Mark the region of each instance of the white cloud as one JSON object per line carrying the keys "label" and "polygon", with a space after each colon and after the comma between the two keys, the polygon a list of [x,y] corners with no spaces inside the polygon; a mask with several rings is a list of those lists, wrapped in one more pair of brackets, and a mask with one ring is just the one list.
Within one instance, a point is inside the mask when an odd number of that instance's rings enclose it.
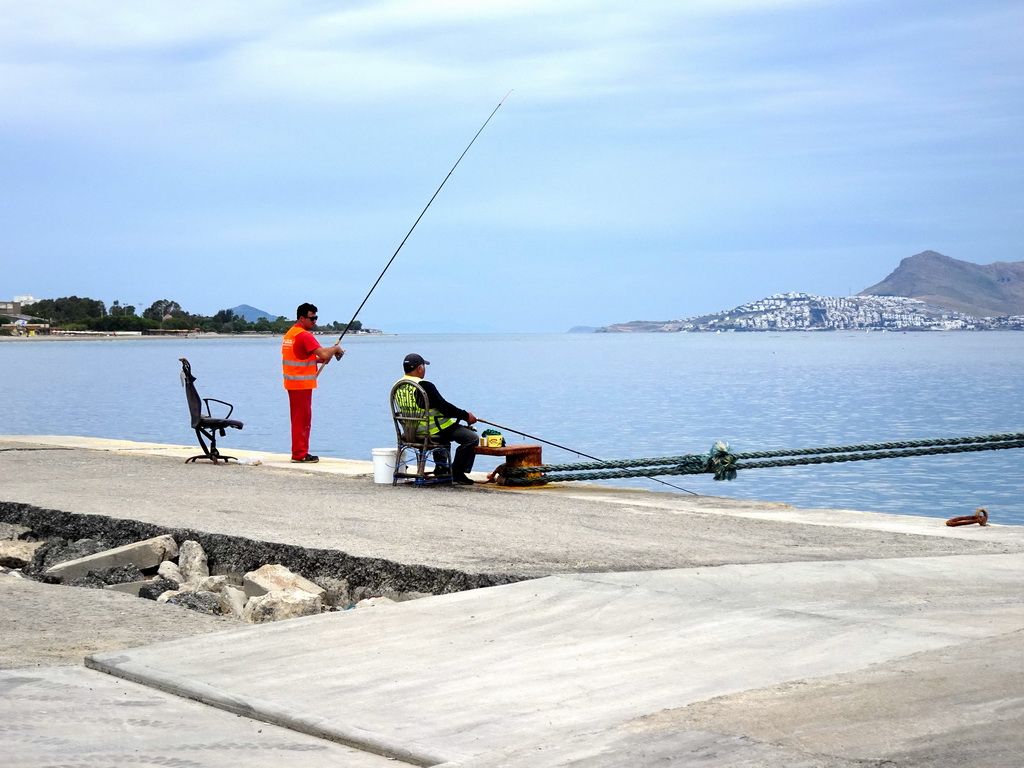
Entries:
{"label": "white cloud", "polygon": [[[669,253],[692,253],[696,265],[715,263],[714,255],[754,247],[787,263],[786,249],[839,241],[882,250],[940,229],[964,243],[983,231],[992,242],[1018,243],[1020,195],[1010,160],[1022,151],[1020,0],[936,0],[908,4],[834,0],[653,0],[626,5],[619,0],[391,0],[333,3],[316,0],[0,0],[0,134],[10,158],[0,196],[14,223],[0,234],[0,250],[48,257],[55,251],[131,261],[141,252],[157,252],[192,275],[194,259],[215,272],[223,266],[212,254],[244,259],[257,252],[267,265],[294,249],[315,259],[339,252],[387,256],[491,108],[511,88],[515,91],[409,244],[420,256],[462,258],[478,244],[557,267],[585,252],[595,263],[626,250],[629,267],[655,274]],[[502,281],[483,260],[477,278]],[[985,194],[940,195],[936,190],[966,188]],[[696,292],[718,288],[692,274]],[[745,299],[760,291],[741,287]]]}
{"label": "white cloud", "polygon": [[627,88],[631,77],[652,72],[650,55],[687,32],[681,21],[747,9],[793,5],[789,2],[646,3],[623,10],[620,2],[581,0],[554,3],[531,0],[480,3],[463,0],[405,0],[352,4],[328,11],[319,3],[217,1],[201,2],[149,2],[54,0],[1,0],[0,47],[3,51],[0,97],[17,111],[18,101],[52,113],[82,114],[78,97],[91,99],[102,110],[118,106],[130,112],[128,100],[148,91],[212,101],[278,100],[338,104],[378,103],[395,98],[459,101],[459,94],[493,92],[521,85],[533,99],[570,99]]}

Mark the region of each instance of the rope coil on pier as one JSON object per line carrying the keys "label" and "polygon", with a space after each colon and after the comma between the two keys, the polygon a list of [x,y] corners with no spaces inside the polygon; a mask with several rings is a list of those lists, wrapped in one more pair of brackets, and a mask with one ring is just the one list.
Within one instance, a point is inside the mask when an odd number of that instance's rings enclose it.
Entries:
{"label": "rope coil on pier", "polygon": [[744,469],[836,463],[894,458],[1024,448],[1024,432],[970,437],[928,439],[804,449],[731,453],[728,443],[717,442],[708,453],[649,458],[532,466],[507,469],[506,485],[533,485],[556,481],[589,480],[677,475],[713,474],[715,480],[733,480],[739,470]]}

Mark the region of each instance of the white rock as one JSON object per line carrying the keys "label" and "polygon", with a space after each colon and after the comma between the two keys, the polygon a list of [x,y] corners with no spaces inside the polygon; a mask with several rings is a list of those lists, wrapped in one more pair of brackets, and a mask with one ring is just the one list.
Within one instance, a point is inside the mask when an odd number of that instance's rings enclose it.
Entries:
{"label": "white rock", "polygon": [[188,540],[182,543],[178,557],[178,566],[185,580],[189,582],[197,582],[209,576],[208,559],[206,554],[199,542]]}
{"label": "white rock", "polygon": [[21,568],[32,562],[38,549],[43,546],[44,542],[37,542],[6,540],[0,540],[0,565],[10,568]]}
{"label": "white rock", "polygon": [[250,623],[263,623],[318,614],[322,611],[322,602],[319,596],[299,589],[287,588],[250,598],[244,607],[244,619]]}
{"label": "white rock", "polygon": [[177,584],[181,584],[186,581],[177,564],[170,560],[165,560],[158,566],[158,575]]}
{"label": "white rock", "polygon": [[355,601],[352,597],[352,591],[348,580],[343,578],[325,577],[320,579],[326,591],[326,595],[325,604],[343,608],[352,605]]}
{"label": "white rock", "polygon": [[232,616],[239,619],[244,619],[244,613],[247,597],[241,588],[230,585],[224,585],[219,593],[221,598],[221,611]]}
{"label": "white rock", "polygon": [[297,589],[318,596],[322,603],[326,601],[327,593],[325,589],[279,564],[267,564],[256,570],[245,574],[242,582],[247,595],[253,597],[279,590],[288,589]]}
{"label": "white rock", "polygon": [[227,585],[227,577],[223,575],[217,575],[208,577],[199,580],[196,584],[195,591],[206,591],[218,593]]}

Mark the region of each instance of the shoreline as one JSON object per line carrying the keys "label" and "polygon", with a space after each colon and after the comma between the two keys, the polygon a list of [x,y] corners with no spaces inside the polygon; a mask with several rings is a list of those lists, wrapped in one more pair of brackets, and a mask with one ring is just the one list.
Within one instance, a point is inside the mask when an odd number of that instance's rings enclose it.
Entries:
{"label": "shoreline", "polygon": [[67,334],[51,334],[28,336],[0,336],[0,342],[54,342],[75,341],[172,340],[229,339],[272,338],[278,338],[281,334],[271,333],[222,334],[214,332],[190,333],[186,335],[167,335],[159,334],[139,335],[113,332],[109,333],[95,332],[97,333]]}
{"label": "shoreline", "polygon": [[[43,342],[133,340],[161,340],[248,339],[281,338],[284,334],[272,333],[258,333],[224,334],[213,332],[204,332],[179,335],[150,334],[142,335],[112,332],[108,333],[98,332],[90,333],[60,334],[50,334],[27,336],[0,336],[0,342]],[[374,338],[393,337],[399,334],[377,334],[351,333],[347,337],[370,337]],[[318,330],[314,332],[325,336],[325,332]]]}
{"label": "shoreline", "polygon": [[186,339],[193,340],[209,338],[231,339],[244,338],[275,338],[279,334],[222,334],[213,332],[207,333],[190,333],[186,335],[165,335],[161,334],[141,335],[112,332],[108,333],[96,332],[97,333],[67,334],[48,334],[28,336],[0,336],[0,342],[44,342],[116,340],[179,340]]}

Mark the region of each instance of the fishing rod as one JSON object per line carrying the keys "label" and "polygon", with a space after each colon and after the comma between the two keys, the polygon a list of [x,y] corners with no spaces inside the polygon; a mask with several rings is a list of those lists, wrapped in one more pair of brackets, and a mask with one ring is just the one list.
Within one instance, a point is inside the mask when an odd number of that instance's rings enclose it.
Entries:
{"label": "fishing rod", "polygon": [[[526,433],[481,419],[477,417],[476,421],[504,430],[518,434],[532,440],[536,440],[543,443],[604,463],[608,463],[604,460],[599,458],[568,447],[557,444]],[[699,495],[697,493],[652,476],[647,476],[647,478],[684,492],[694,495]]]}
{"label": "fishing rod", "polygon": [[[497,105],[471,140],[420,213],[365,297],[356,310],[348,324],[344,328],[336,343],[340,344],[349,329],[363,307],[392,264],[404,245],[439,193],[476,140],[512,91],[510,90]],[[330,357],[318,370],[316,376],[318,377],[323,369],[329,363]]]}

